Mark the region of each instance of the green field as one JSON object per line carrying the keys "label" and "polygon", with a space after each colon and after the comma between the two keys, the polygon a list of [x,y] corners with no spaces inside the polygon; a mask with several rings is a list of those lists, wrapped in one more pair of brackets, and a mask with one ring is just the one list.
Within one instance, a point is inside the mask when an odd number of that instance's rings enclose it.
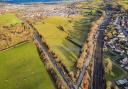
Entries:
{"label": "green field", "polygon": [[[69,17],[55,16],[51,16],[49,17],[45,17],[40,21],[35,23],[34,25],[42,36],[43,36],[45,42],[49,45],[50,49],[56,53],[57,55],[63,62],[67,67],[69,70],[73,70],[73,67],[76,61],[79,54],[80,48],[81,47],[79,47],[65,38],[70,37],[72,38],[70,39],[81,46],[87,37],[88,33],[89,32],[91,23],[94,19],[93,19],[90,17],[86,18],[86,17],[79,16]],[[59,28],[60,26],[61,28],[61,29]]]}
{"label": "green field", "polygon": [[2,24],[6,25],[10,25],[10,24],[14,25],[22,22],[16,17],[17,16],[11,13],[6,13],[1,15],[0,16],[0,25],[4,25]]}
{"label": "green field", "polygon": [[128,0],[118,0],[118,4],[122,6],[124,9],[128,10]]}
{"label": "green field", "polygon": [[54,85],[49,75],[45,69],[44,65],[42,64],[37,52],[36,47],[31,43],[27,43],[23,44],[14,48],[9,49],[5,51],[0,52],[0,89],[55,89]]}
{"label": "green field", "polygon": [[[91,9],[95,10],[101,8],[99,5],[101,5],[103,2],[103,0],[93,0],[89,2],[81,2],[78,4],[78,8],[79,7],[84,9],[85,8],[85,11],[90,12],[90,10],[89,9]],[[88,10],[86,8],[89,8]]]}
{"label": "green field", "polygon": [[111,61],[113,60],[111,55],[109,54],[107,53],[109,52],[104,52],[103,58],[104,58],[105,74],[106,80],[106,82],[111,82],[114,86],[115,84],[115,80],[120,78],[126,76],[126,75],[125,71],[124,71],[119,67],[120,66],[115,63]]}
{"label": "green field", "polygon": [[0,16],[0,50],[4,49],[16,44],[27,40],[31,40],[31,30],[28,29],[22,24],[20,19],[18,19],[16,15],[12,13],[5,13],[1,15]]}

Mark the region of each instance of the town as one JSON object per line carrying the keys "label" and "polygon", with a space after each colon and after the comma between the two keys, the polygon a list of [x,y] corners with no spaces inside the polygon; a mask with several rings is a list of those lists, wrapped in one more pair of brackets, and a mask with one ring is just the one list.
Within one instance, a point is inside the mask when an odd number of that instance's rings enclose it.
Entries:
{"label": "town", "polygon": [[[112,19],[112,20],[106,30],[105,35],[104,42],[105,40],[104,45],[104,50],[107,50],[108,54],[109,55],[111,56],[113,63],[114,63],[118,66],[123,70],[127,72],[128,72],[128,17],[127,13],[124,12],[124,10],[120,10],[122,11],[117,11]],[[128,77],[123,77],[125,78],[115,80],[115,81],[117,85],[118,86],[122,89],[126,89],[128,88],[127,84],[128,86]]]}
{"label": "town", "polygon": [[1,7],[0,12],[1,14],[7,12],[11,12],[15,13],[20,16],[26,18],[31,18],[35,17],[39,18],[37,17],[48,16],[67,16],[69,15],[74,16],[79,15],[78,10],[79,9],[74,6],[76,5],[65,4],[61,3],[63,4],[37,4],[39,3],[35,4],[24,4],[26,5],[22,4],[21,5],[15,4],[8,4],[4,5],[5,3],[1,4],[0,5],[0,9]]}

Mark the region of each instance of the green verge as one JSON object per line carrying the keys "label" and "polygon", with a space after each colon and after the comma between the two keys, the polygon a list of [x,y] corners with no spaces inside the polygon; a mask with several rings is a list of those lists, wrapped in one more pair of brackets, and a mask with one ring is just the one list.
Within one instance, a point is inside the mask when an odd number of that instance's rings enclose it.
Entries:
{"label": "green verge", "polygon": [[52,81],[44,66],[41,62],[40,58],[37,52],[36,48],[33,43],[26,43],[21,45],[16,47],[17,48],[11,48],[5,51],[0,52],[0,89],[55,89],[54,83]]}

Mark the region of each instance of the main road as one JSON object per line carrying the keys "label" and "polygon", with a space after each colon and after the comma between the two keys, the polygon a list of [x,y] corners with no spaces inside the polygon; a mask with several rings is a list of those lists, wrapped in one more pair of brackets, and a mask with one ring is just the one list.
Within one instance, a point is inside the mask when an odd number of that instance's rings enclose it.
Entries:
{"label": "main road", "polygon": [[[74,85],[76,88],[77,89],[79,88],[82,82],[84,76],[87,70],[88,65],[89,66],[91,59],[92,59],[95,52],[95,40],[98,39],[98,38],[95,37],[96,36],[98,36],[97,32],[96,34],[95,32],[94,37],[94,38],[92,41],[93,45],[89,50],[89,52],[85,60],[86,60],[84,63],[84,64],[80,71],[80,74],[77,79]],[[102,23],[97,29],[103,24],[106,24],[106,20],[107,22],[106,18],[105,18]],[[103,11],[103,17],[107,16],[106,15],[105,11]],[[107,19],[108,19],[108,18],[107,17]],[[96,38],[96,39],[95,39],[95,38]]]}
{"label": "main road", "polygon": [[106,28],[109,24],[110,21],[111,23],[111,19],[112,15],[110,13],[108,16],[107,14],[103,22],[99,27],[97,33],[98,37],[97,35],[96,46],[94,57],[94,64],[93,71],[92,82],[91,89],[106,89],[106,85],[105,80],[104,73],[103,58],[102,57],[103,53],[104,39],[104,32]]}
{"label": "main road", "polygon": [[104,69],[102,61],[102,56],[103,52],[102,47],[103,49],[104,39],[103,41],[104,37],[104,31],[99,31],[98,40],[97,38],[96,48],[94,56],[94,64],[93,79],[93,83],[92,87],[94,87],[91,89],[105,89],[105,84],[104,73]]}

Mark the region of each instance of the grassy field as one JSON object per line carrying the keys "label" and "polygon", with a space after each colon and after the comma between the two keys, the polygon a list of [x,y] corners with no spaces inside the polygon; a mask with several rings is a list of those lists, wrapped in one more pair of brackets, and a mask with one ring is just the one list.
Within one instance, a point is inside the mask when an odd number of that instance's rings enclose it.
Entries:
{"label": "grassy field", "polygon": [[71,37],[71,40],[78,44],[82,45],[85,40],[90,29],[90,25],[92,21],[92,18],[90,17],[86,18],[81,16],[67,17],[56,16],[52,16],[50,17],[44,17],[40,22],[36,22],[34,25],[47,43],[50,47],[50,49],[56,53],[59,57],[66,65],[69,70],[72,70],[75,63],[79,54],[80,48],[81,47],[79,47],[65,38],[70,37]]}
{"label": "grassy field", "polygon": [[112,57],[106,52],[105,51],[103,56],[104,60],[105,72],[106,82],[111,82],[114,86],[115,84],[115,80],[120,78],[126,76],[126,73],[115,63],[111,61],[113,60]]}
{"label": "grassy field", "polygon": [[128,0],[117,0],[118,4],[122,6],[124,9],[128,10]]}
{"label": "grassy field", "polygon": [[15,14],[11,13],[7,13],[0,15],[0,50],[7,48],[20,42],[27,41],[25,40],[30,40],[31,38],[31,30],[30,30],[26,28],[24,28],[24,26],[21,22],[16,16]]}
{"label": "grassy field", "polygon": [[[88,8],[89,8],[94,10],[95,8],[95,10],[100,8],[99,4],[100,6],[103,2],[103,0],[93,0],[89,2],[82,2],[77,5],[81,8]],[[89,12],[89,11],[90,10],[86,11]],[[87,10],[88,9],[86,9],[86,10]]]}
{"label": "grassy field", "polygon": [[0,52],[0,89],[55,89],[54,85],[49,75],[45,69],[44,65],[42,65],[42,64],[39,57],[35,45],[31,43],[27,43],[16,47],[17,48],[12,48],[8,50]]}
{"label": "grassy field", "polygon": [[22,22],[16,17],[17,16],[11,13],[6,13],[1,15],[0,16],[0,25],[4,25],[2,24],[6,25],[10,25],[10,24],[14,25]]}

